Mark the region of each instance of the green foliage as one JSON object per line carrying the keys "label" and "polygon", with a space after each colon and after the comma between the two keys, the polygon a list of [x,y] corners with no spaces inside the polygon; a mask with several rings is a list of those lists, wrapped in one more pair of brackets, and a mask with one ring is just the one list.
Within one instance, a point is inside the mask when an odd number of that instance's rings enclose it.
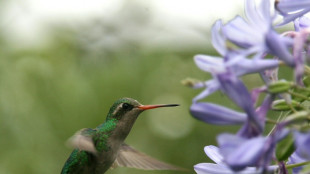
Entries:
{"label": "green foliage", "polygon": [[[93,52],[78,41],[81,36],[72,32],[62,31],[55,35],[53,44],[45,48],[26,50],[13,50],[0,41],[4,46],[0,47],[0,132],[2,140],[0,142],[0,173],[11,173],[54,174],[60,172],[66,160],[73,149],[65,146],[65,142],[77,131],[83,128],[94,128],[104,121],[110,107],[116,99],[123,97],[132,97],[144,104],[175,103],[180,103],[181,107],[174,110],[183,108],[185,112],[178,112],[177,116],[173,115],[165,115],[166,118],[172,117],[178,126],[189,131],[181,136],[170,138],[163,136],[150,128],[152,124],[158,124],[150,121],[148,117],[150,112],[159,113],[160,111],[149,111],[141,114],[126,142],[145,153],[167,162],[191,169],[193,165],[201,161],[207,161],[205,154],[201,153],[205,144],[215,144],[215,135],[220,128],[213,128],[208,136],[204,133],[209,130],[209,126],[192,118],[187,111],[190,106],[192,98],[200,91],[194,91],[181,85],[180,81],[187,76],[201,77],[203,75],[194,65],[192,58],[196,51],[190,52],[180,52],[169,50],[146,50],[139,44],[129,44],[125,47],[120,47],[111,51]],[[130,173],[141,174],[146,172],[133,169],[120,168],[107,172],[112,174],[123,173]],[[168,171],[150,171],[149,174],[164,173],[175,173]],[[183,124],[182,118],[187,118],[191,124]],[[218,94],[212,98],[222,102]],[[178,96],[180,100],[176,100],[168,96]],[[166,96],[166,100],[162,100],[162,96]]]}

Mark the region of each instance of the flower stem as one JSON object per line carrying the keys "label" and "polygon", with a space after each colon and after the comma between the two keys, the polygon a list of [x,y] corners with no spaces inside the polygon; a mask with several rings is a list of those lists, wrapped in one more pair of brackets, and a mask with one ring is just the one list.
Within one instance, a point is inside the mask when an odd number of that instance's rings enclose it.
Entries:
{"label": "flower stem", "polygon": [[307,100],[310,99],[306,96],[302,95],[301,94],[290,91],[288,93],[297,97]]}
{"label": "flower stem", "polygon": [[306,161],[306,162],[299,163],[287,165],[286,166],[287,169],[291,169],[297,167],[303,166],[309,164],[310,164],[310,161]]}
{"label": "flower stem", "polygon": [[302,90],[309,92],[310,92],[310,89],[296,85],[295,85],[292,87]]}
{"label": "flower stem", "polygon": [[271,124],[278,124],[278,122],[274,120],[270,119],[267,118],[266,121],[266,123]]}

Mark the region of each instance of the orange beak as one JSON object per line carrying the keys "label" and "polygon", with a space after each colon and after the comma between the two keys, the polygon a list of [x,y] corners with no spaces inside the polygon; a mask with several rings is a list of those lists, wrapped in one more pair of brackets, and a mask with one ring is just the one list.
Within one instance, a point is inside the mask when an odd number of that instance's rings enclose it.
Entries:
{"label": "orange beak", "polygon": [[142,105],[138,106],[138,108],[144,111],[145,110],[153,109],[161,107],[172,107],[179,106],[179,104],[161,104],[159,105]]}

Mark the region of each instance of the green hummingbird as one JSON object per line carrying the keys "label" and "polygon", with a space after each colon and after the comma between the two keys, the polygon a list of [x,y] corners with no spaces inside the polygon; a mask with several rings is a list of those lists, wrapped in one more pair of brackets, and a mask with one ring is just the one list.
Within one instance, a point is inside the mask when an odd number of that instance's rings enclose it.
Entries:
{"label": "green hummingbird", "polygon": [[149,170],[182,170],[181,168],[162,162],[136,150],[130,146],[124,143],[124,141],[128,135],[140,113],[146,110],[162,107],[171,107],[178,106],[178,104],[147,105],[143,105],[131,98],[123,98],[118,100],[112,105],[106,118],[105,122],[93,129],[87,128],[82,129],[76,133],[73,137],[69,139],[68,143],[75,148],[66,162],[60,174],[103,174],[110,168],[114,168],[118,166],[135,168]]}

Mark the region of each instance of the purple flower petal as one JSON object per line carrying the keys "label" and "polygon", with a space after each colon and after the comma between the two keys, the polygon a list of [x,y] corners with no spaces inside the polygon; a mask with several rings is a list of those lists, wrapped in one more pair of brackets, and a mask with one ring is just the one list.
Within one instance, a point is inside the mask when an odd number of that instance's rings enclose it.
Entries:
{"label": "purple flower petal", "polygon": [[306,8],[309,7],[310,3],[310,0],[282,0],[278,2],[277,6],[281,11],[282,12],[284,11],[288,13],[289,12],[297,12]]}
{"label": "purple flower petal", "polygon": [[268,69],[275,68],[279,65],[279,61],[275,59],[264,59],[266,60],[258,59],[249,59],[243,56],[244,55],[237,54],[233,52],[229,52],[225,57],[226,61],[224,62],[223,58],[204,55],[198,55],[194,56],[194,60],[196,64],[201,70],[214,74],[218,74],[226,71],[227,68],[231,68],[234,73],[238,76],[241,76],[247,74],[259,72],[263,71]]}
{"label": "purple flower petal", "polygon": [[218,74],[217,77],[221,87],[221,89],[225,94],[229,96],[231,100],[232,100],[240,107],[245,111],[253,109],[252,113],[253,111],[254,113],[253,104],[253,103],[248,101],[251,101],[251,97],[247,89],[241,80],[238,79],[234,74],[230,72],[225,72],[227,73]]}
{"label": "purple flower petal", "polygon": [[[224,163],[223,164],[224,158],[220,152],[218,147],[210,145],[211,146],[206,146],[204,149],[207,156],[215,162],[218,164],[208,163],[201,163],[194,166],[194,170],[195,170],[197,174],[260,174],[263,172],[263,168],[249,167],[247,167],[243,170],[238,172],[234,171],[228,167],[229,166]],[[232,142],[236,142],[235,144],[241,144],[234,140],[236,140],[235,136],[227,134],[223,134],[222,138],[228,138],[228,140],[226,141],[232,140]],[[267,169],[268,173],[272,173],[279,167],[277,166],[269,166],[264,169]],[[245,139],[241,138],[241,142],[245,141],[243,140]]]}
{"label": "purple flower petal", "polygon": [[[244,169],[246,170],[240,171],[237,173],[229,168],[225,166],[220,165],[211,163],[201,163],[194,166],[194,169],[197,174],[261,174],[262,172],[262,170],[254,167],[248,167]],[[278,166],[271,166],[269,170],[270,171],[275,171],[277,167]]]}
{"label": "purple flower petal", "polygon": [[246,138],[234,135],[235,134],[233,134],[224,133],[217,136],[217,141],[220,147],[220,153],[225,157],[230,154],[234,152],[236,148],[237,148],[243,143],[246,141]]}
{"label": "purple flower petal", "polygon": [[264,145],[266,140],[264,137],[257,137],[259,138],[254,138],[249,140],[245,142],[240,146],[236,149],[235,149],[234,153],[231,154],[225,158],[226,163],[234,170],[239,171],[243,169],[247,166],[255,166],[261,158],[262,153],[264,149]]}
{"label": "purple flower petal", "polygon": [[246,54],[250,54],[256,52],[257,54],[261,54],[265,52],[269,52],[275,55],[285,62],[290,66],[294,66],[294,61],[291,54],[290,54],[287,42],[288,38],[282,37],[275,32],[272,27],[272,20],[273,18],[270,13],[270,2],[267,0],[262,1],[258,9],[256,8],[255,1],[251,0],[246,0],[245,12],[248,19],[248,22],[238,16],[225,25],[222,30],[225,37],[232,42],[242,48],[247,49]]}
{"label": "purple flower petal", "polygon": [[310,19],[304,16],[301,17],[296,19],[295,18],[294,25],[296,31],[301,31],[302,29],[309,28],[310,26]]}
{"label": "purple flower petal", "polygon": [[275,31],[271,31],[266,34],[266,45],[268,49],[269,53],[270,52],[276,56],[290,66],[293,67],[295,66],[295,63],[293,58],[291,54],[290,54],[286,44],[282,42],[282,37],[278,35]]}
{"label": "purple flower petal", "polygon": [[270,68],[274,68],[278,66],[278,61],[276,60],[272,60],[248,59],[233,52],[228,52],[226,57],[224,57],[228,60],[224,62],[224,58],[215,57],[204,55],[197,55],[193,58],[197,66],[204,71],[211,73],[215,78],[215,79],[207,81],[205,84],[207,88],[203,92],[193,99],[194,103],[195,102],[209,95],[219,89],[220,85],[217,79],[216,78],[217,74],[225,74],[228,70],[232,71],[238,76],[244,75],[245,74],[258,72],[263,71]]}
{"label": "purple flower petal", "polygon": [[267,87],[265,86],[257,88],[256,88],[251,91],[251,96],[253,104],[254,103],[256,103],[260,94],[263,92],[267,91]]}
{"label": "purple flower petal", "polygon": [[211,73],[216,73],[223,72],[225,71],[224,60],[222,58],[218,57],[209,56],[205,55],[196,55],[195,57],[194,55],[194,60],[197,66],[198,67],[202,70]]}
{"label": "purple flower petal", "polygon": [[235,171],[239,171],[244,169],[248,166],[260,166],[259,163],[262,159],[264,156],[266,152],[266,146],[268,139],[264,137],[261,137],[261,136],[249,139],[245,139],[235,135],[223,134],[222,134],[218,136],[218,142],[220,147],[220,151],[221,153],[224,157],[225,162],[229,167]]}
{"label": "purple flower petal", "polygon": [[305,133],[301,133],[296,131],[294,134],[295,140],[296,152],[298,155],[299,156],[305,159],[310,160],[310,131]]}
{"label": "purple flower petal", "polygon": [[281,0],[276,4],[276,8],[284,18],[283,22],[280,24],[278,25],[283,25],[288,23],[296,19],[297,18],[302,16],[310,11],[310,1],[308,0]]}
{"label": "purple flower petal", "polygon": [[223,27],[223,33],[227,38],[229,40],[240,47],[245,48],[256,47],[255,50],[263,52],[265,48],[265,34],[271,30],[272,18],[269,11],[270,1],[262,1],[259,8],[256,8],[255,1],[251,0],[246,0],[245,8],[245,12],[248,19],[248,22],[239,16],[238,16],[232,20]]}
{"label": "purple flower petal", "polygon": [[[194,166],[194,170],[195,170],[197,174],[236,174],[236,172],[232,170],[224,163],[223,162],[224,157],[220,154],[219,149],[218,147],[210,145],[211,146],[206,146],[204,149],[207,156],[215,162],[216,162],[216,164],[210,163],[201,163]],[[260,174],[262,173],[262,169],[259,169],[255,167],[247,167],[243,170],[238,172],[238,174]],[[268,166],[268,171],[275,171],[277,168],[277,166]]]}
{"label": "purple flower petal", "polygon": [[[265,126],[265,121],[267,113],[270,110],[272,102],[273,101],[275,96],[267,95],[264,100],[260,107],[257,108],[255,112],[256,112],[257,118],[261,124],[259,125],[263,127]],[[256,127],[252,126],[250,122],[248,120],[239,131],[238,134],[239,135],[243,137],[247,137],[249,138],[254,136],[259,135],[261,134],[261,130],[256,129]]]}
{"label": "purple flower petal", "polygon": [[233,68],[235,68],[235,71],[237,74],[239,76],[247,74],[261,72],[267,69],[275,68],[278,67],[279,63],[279,61],[274,59],[258,59],[254,60],[246,59],[242,59],[242,61],[235,65]]}
{"label": "purple flower petal", "polygon": [[[263,129],[263,125],[262,124],[258,119],[257,115],[254,109],[254,104],[252,101],[251,96],[248,91],[244,84],[235,76],[231,73],[227,72],[228,73],[218,75],[218,80],[220,84],[221,90],[227,95],[240,107],[247,113],[248,122],[247,126],[252,129],[257,133],[261,133]],[[257,135],[253,135],[251,136],[255,136]]]}
{"label": "purple flower petal", "polygon": [[[308,160],[306,159],[305,159],[299,156],[299,154],[295,151],[289,158],[289,159],[287,163],[288,164],[295,164],[305,162]],[[299,174],[300,172],[303,168],[303,166],[299,166],[301,167],[297,167],[293,168],[293,174]]]}
{"label": "purple flower petal", "polygon": [[250,121],[247,120],[240,130],[238,131],[237,135],[243,137],[248,138],[252,138],[262,134],[262,128],[259,128],[264,126],[261,126],[258,128],[258,126],[256,125],[252,125]]}
{"label": "purple flower petal", "polygon": [[217,20],[214,24],[211,31],[212,39],[212,44],[215,49],[223,56],[225,55],[227,51],[226,46],[226,39],[222,34],[220,31],[222,27],[222,22],[221,20]]}
{"label": "purple flower petal", "polygon": [[219,165],[211,163],[201,163],[196,165],[195,164],[194,169],[197,174],[234,174],[234,172],[230,169],[224,166]]}
{"label": "purple flower petal", "polygon": [[[239,16],[237,16],[223,27],[222,29],[223,33],[227,38],[229,40],[235,44],[243,48],[248,48],[251,46],[256,45],[257,42],[261,42],[263,39],[262,35],[260,35],[257,31],[252,29],[246,22],[244,19]],[[249,39],[249,36],[251,36],[251,39]]]}
{"label": "purple flower petal", "polygon": [[202,99],[207,96],[218,90],[220,87],[218,82],[216,81],[218,80],[213,79],[211,80],[210,80],[206,82],[206,86],[207,88],[193,99],[193,101],[194,103],[201,99]]}
{"label": "purple flower petal", "polygon": [[256,7],[255,1],[250,0],[246,0],[245,3],[245,12],[246,16],[248,19],[250,24],[254,26],[267,27],[268,27],[271,22],[270,5],[269,1],[261,1],[261,2],[258,9]]}
{"label": "purple flower petal", "polygon": [[193,103],[190,109],[191,114],[196,118],[207,123],[223,125],[242,124],[247,120],[247,118],[246,114],[238,112],[235,111],[222,106],[209,103],[204,103],[198,102],[200,103]]}
{"label": "purple flower petal", "polygon": [[207,146],[205,146],[204,150],[207,156],[216,163],[218,164],[225,165],[223,162],[223,156],[220,154],[219,149],[218,147],[211,145]]}
{"label": "purple flower petal", "polygon": [[257,114],[259,119],[260,119],[260,121],[264,123],[265,121],[266,116],[268,111],[270,110],[271,106],[272,103],[275,97],[274,95],[267,95],[264,100],[260,107],[257,108],[256,111]]}

